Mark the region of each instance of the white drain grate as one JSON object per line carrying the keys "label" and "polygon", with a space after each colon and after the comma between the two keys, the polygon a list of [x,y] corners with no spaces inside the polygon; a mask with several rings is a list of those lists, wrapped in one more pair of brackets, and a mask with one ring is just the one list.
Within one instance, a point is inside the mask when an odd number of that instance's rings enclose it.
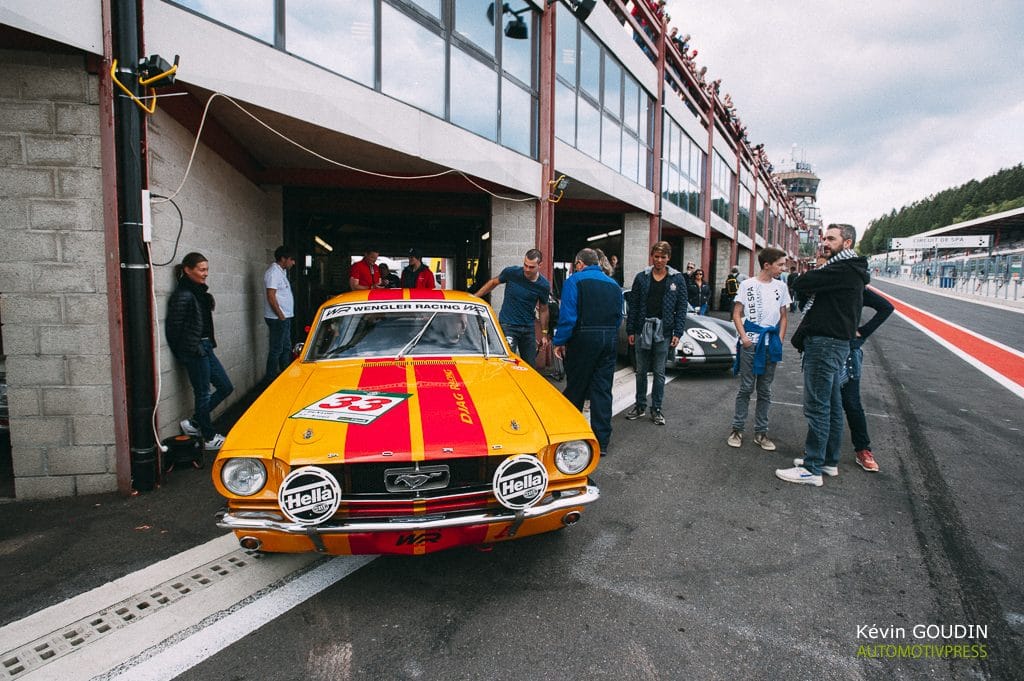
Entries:
{"label": "white drain grate", "polygon": [[0,655],[0,679],[9,680],[18,679],[57,659],[84,647],[115,630],[121,629],[187,596],[200,591],[236,573],[262,554],[239,549],[233,552],[136,595],[20,647]]}

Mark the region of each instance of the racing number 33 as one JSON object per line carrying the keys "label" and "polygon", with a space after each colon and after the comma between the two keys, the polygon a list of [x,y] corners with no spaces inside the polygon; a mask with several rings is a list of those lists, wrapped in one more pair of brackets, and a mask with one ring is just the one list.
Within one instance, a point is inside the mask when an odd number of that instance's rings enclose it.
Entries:
{"label": "racing number 33", "polygon": [[365,425],[372,422],[412,395],[400,393],[365,392],[354,390],[342,390],[326,396],[307,406],[290,417],[360,424]]}

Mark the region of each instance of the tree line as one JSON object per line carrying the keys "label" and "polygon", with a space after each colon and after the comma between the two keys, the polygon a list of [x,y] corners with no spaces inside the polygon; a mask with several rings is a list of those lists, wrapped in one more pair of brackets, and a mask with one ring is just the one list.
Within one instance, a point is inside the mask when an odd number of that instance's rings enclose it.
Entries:
{"label": "tree line", "polygon": [[857,249],[863,256],[887,251],[890,239],[910,236],[948,225],[974,219],[1024,206],[1024,163],[1000,171],[980,181],[972,180],[961,186],[947,189],[870,221]]}

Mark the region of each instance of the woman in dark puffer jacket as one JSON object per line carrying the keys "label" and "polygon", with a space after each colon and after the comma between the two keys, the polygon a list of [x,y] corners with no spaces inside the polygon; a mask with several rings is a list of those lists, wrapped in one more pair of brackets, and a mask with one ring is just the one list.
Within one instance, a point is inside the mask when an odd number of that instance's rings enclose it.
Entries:
{"label": "woman in dark puffer jacket", "polygon": [[[214,300],[205,283],[209,272],[208,261],[202,254],[193,251],[184,257],[179,269],[178,283],[170,298],[165,326],[168,344],[173,354],[185,365],[194,392],[195,410],[193,417],[180,421],[182,432],[193,437],[201,436],[206,450],[218,450],[225,440],[224,436],[214,431],[210,414],[233,390],[233,386],[225,370],[213,352],[216,345],[212,316]],[[215,389],[211,396],[210,385]]]}
{"label": "woman in dark puffer jacket", "polygon": [[697,269],[690,277],[688,285],[688,297],[690,306],[694,309],[695,313],[702,315],[706,314],[711,297],[711,292],[710,285],[705,283],[703,270]]}

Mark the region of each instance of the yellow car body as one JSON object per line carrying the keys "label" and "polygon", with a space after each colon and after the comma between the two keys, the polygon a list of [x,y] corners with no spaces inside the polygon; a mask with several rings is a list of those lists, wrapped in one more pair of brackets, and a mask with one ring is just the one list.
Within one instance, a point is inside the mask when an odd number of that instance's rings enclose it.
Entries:
{"label": "yellow car body", "polygon": [[217,525],[234,532],[244,547],[272,552],[320,552],[330,554],[420,554],[458,546],[487,544],[558,529],[577,522],[585,506],[598,498],[600,490],[588,480],[599,459],[597,442],[586,420],[547,380],[511,353],[491,308],[483,301],[462,292],[401,289],[353,292],[328,300],[320,309],[299,357],[266,389],[231,430],[212,467],[213,482],[228,504]]}

